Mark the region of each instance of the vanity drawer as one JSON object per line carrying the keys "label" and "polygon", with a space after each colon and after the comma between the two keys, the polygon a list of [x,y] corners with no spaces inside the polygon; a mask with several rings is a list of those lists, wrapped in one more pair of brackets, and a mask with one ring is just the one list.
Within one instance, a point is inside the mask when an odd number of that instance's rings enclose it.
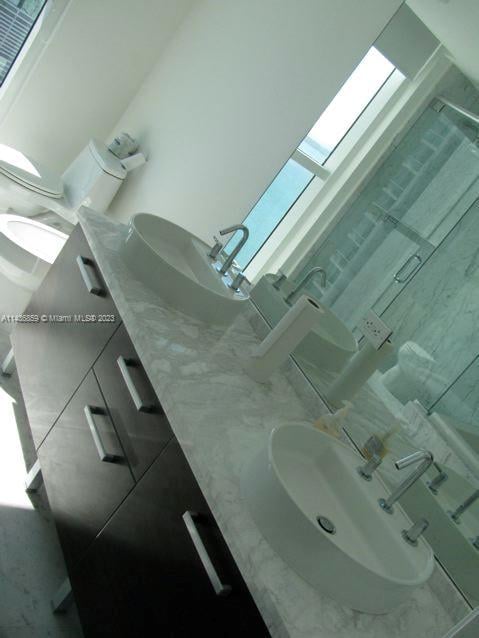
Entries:
{"label": "vanity drawer", "polygon": [[90,371],[39,449],[39,459],[50,503],[68,568],[79,558],[135,484],[132,475],[94,375]]}
{"label": "vanity drawer", "polygon": [[[135,487],[70,575],[73,590],[79,611],[85,638],[102,638],[108,634],[120,638],[153,635],[180,638],[205,635],[215,638],[263,638],[269,634],[207,505],[177,441],[173,439]],[[216,571],[218,587],[222,585],[226,588],[222,593],[215,592],[209,574]]]}
{"label": "vanity drawer", "polygon": [[111,339],[94,366],[94,371],[135,478],[138,480],[164,448],[173,436],[170,426],[125,328],[122,324]]}
{"label": "vanity drawer", "polygon": [[[22,323],[15,326],[13,340],[16,364],[35,444],[37,448],[121,321],[81,229],[78,224],[25,311],[26,314],[47,318],[36,323]],[[60,317],[66,318],[63,322]]]}

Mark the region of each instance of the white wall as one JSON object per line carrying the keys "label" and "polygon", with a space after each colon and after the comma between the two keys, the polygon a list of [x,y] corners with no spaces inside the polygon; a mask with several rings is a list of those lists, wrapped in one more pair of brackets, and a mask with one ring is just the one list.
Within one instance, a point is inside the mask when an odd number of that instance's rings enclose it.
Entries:
{"label": "white wall", "polygon": [[400,4],[400,0],[202,0],[188,15],[114,131],[126,130],[139,138],[149,156],[148,164],[132,174],[112,204],[111,214],[123,222],[136,212],[147,211],[166,217],[207,239],[220,227],[242,220],[285,161],[318,117]]}
{"label": "white wall", "polygon": [[479,86],[479,61],[478,38],[479,14],[479,0],[406,0],[410,7],[450,52],[455,63],[475,84]]}
{"label": "white wall", "polygon": [[105,138],[157,60],[166,43],[192,5],[193,0],[77,0],[71,0],[36,64],[25,81],[8,112],[0,121],[0,141],[18,148],[61,172],[92,136]]}

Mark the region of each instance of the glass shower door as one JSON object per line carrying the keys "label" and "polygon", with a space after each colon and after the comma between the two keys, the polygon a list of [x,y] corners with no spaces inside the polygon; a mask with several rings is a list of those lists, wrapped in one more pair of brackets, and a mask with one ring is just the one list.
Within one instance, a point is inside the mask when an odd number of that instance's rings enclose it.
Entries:
{"label": "glass shower door", "polygon": [[354,230],[349,234],[350,242],[358,244],[358,250],[349,258],[337,251],[335,255],[337,268],[341,270],[340,274],[321,296],[321,301],[333,310],[352,331],[371,307],[379,316],[399,294],[403,288],[425,263],[434,250],[434,246],[415,231],[388,213],[379,213],[375,218],[375,224],[365,238],[361,236],[360,229]]}
{"label": "glass shower door", "polygon": [[355,330],[358,322],[371,308],[381,316],[418,274],[433,253],[479,195],[479,152],[475,139],[461,121],[446,107],[440,112],[429,106],[349,206],[329,236],[306,256],[295,279],[299,279],[314,266],[320,266],[327,271],[327,286],[323,291],[314,278],[308,286],[308,291],[333,310],[351,330]]}

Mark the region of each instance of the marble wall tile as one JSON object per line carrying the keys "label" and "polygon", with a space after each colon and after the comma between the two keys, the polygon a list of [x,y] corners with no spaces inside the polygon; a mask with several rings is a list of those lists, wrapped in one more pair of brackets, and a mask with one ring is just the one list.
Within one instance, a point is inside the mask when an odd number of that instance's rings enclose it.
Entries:
{"label": "marble wall tile", "polygon": [[[434,359],[433,363],[424,362],[424,366],[417,367],[414,378],[420,386],[417,397],[425,407],[430,407],[467,366],[479,352],[479,334],[477,330],[479,319],[479,296],[477,292],[479,280],[479,204],[475,203],[392,306],[384,313],[383,318],[394,331],[393,341],[398,345],[408,341],[416,343]],[[462,409],[458,402],[457,409]]]}

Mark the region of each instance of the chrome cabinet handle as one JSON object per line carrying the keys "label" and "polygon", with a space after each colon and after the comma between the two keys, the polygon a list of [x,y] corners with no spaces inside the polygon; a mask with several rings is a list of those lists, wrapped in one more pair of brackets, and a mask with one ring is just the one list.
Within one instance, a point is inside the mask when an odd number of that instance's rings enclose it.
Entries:
{"label": "chrome cabinet handle", "polygon": [[[82,278],[87,289],[90,294],[99,295],[99,296],[104,294],[104,290],[98,281],[94,282],[91,277],[89,272],[88,267],[93,271],[93,262],[88,258],[78,255],[76,259],[77,264],[79,268]],[[97,279],[96,274],[95,275],[95,279]]]}
{"label": "chrome cabinet handle", "polygon": [[129,366],[137,364],[134,360],[119,356],[117,360],[117,364],[119,368],[124,381],[137,411],[142,412],[151,412],[154,408],[153,404],[144,402],[141,398],[132,378],[130,373]]}
{"label": "chrome cabinet handle", "polygon": [[[394,280],[399,283],[405,283],[417,270],[421,266],[422,260],[420,256],[415,254],[410,256],[406,261],[394,275]],[[402,276],[407,269],[410,264],[414,262],[414,261],[418,262],[414,264],[412,269],[406,276]]]}
{"label": "chrome cabinet handle", "polygon": [[220,578],[210,558],[198,531],[194,520],[198,515],[196,512],[186,511],[182,517],[187,530],[195,548],[216,595],[221,596],[227,596],[232,590],[231,586],[223,583]]}
{"label": "chrome cabinet handle", "polygon": [[105,414],[103,409],[86,405],[84,409],[85,416],[101,461],[108,462],[113,462],[117,459],[116,455],[107,453],[103,444],[94,419],[94,414]]}

